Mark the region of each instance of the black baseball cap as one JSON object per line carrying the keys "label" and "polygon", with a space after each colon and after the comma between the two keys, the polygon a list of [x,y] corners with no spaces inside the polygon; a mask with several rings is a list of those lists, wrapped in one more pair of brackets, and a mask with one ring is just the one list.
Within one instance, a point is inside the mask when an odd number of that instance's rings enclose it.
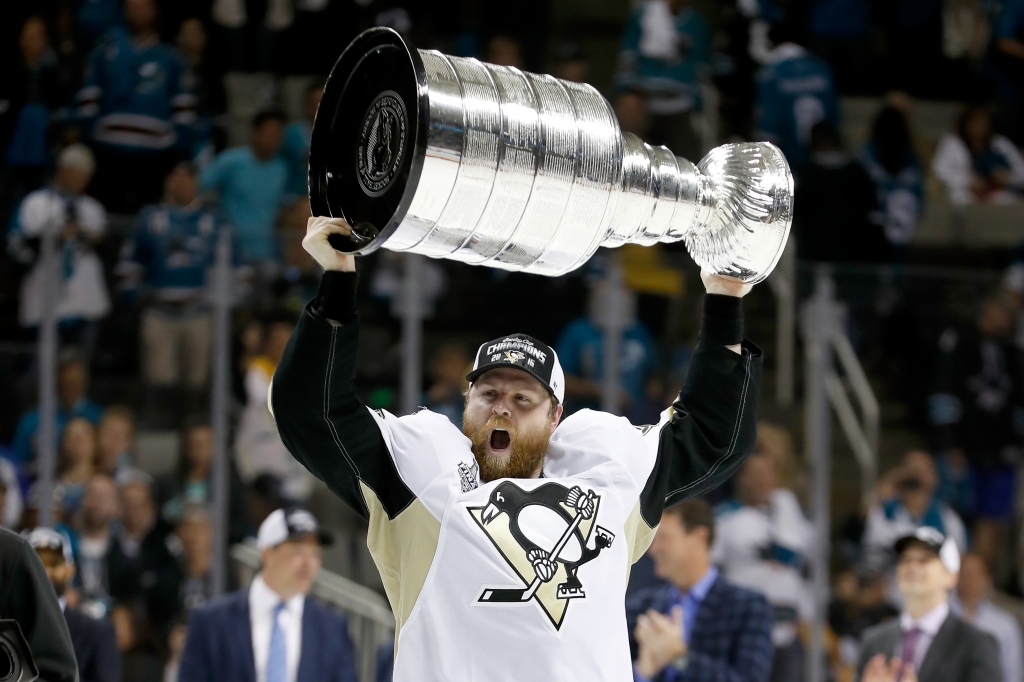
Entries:
{"label": "black baseball cap", "polygon": [[527,372],[543,384],[559,403],[563,403],[565,386],[564,373],[554,350],[549,346],[531,336],[524,334],[512,334],[482,344],[477,352],[473,368],[466,378],[472,384],[486,371],[501,367],[510,367]]}

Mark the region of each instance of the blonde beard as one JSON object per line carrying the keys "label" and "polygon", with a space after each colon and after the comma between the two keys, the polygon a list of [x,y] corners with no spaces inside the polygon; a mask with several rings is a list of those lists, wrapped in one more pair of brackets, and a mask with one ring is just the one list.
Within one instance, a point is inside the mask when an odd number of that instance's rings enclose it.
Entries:
{"label": "blonde beard", "polygon": [[[486,483],[501,478],[533,478],[541,468],[547,450],[550,437],[550,423],[534,432],[528,432],[515,428],[507,418],[499,415],[494,415],[483,425],[477,428],[471,425],[464,414],[463,432],[471,440],[471,448],[479,467],[481,480]],[[508,456],[496,457],[488,453],[487,449],[491,431],[496,428],[507,430],[510,440]]]}

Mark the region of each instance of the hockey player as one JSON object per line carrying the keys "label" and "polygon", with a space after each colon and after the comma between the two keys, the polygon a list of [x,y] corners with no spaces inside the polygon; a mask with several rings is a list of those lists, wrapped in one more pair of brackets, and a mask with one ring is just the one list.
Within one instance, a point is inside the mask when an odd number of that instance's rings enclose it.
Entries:
{"label": "hockey player", "polygon": [[565,381],[556,355],[545,343],[518,333],[480,345],[469,381],[462,433],[445,417],[425,410],[400,418],[383,411],[369,411],[358,399],[354,384],[359,329],[355,306],[357,278],[353,257],[334,251],[327,236],[352,232],[344,220],[318,217],[310,219],[303,245],[325,270],[317,296],[305,310],[275,375],[270,400],[283,441],[296,458],[369,522],[368,543],[396,617],[395,681],[428,680],[627,680],[632,674],[623,602],[630,566],[648,548],[665,504],[704,494],[732,474],[754,446],[761,351],[743,339],[740,299],[751,288],[735,280],[702,273],[707,294],[702,331],[683,390],[656,426],[635,427],[622,418],[586,409],[561,420]]}

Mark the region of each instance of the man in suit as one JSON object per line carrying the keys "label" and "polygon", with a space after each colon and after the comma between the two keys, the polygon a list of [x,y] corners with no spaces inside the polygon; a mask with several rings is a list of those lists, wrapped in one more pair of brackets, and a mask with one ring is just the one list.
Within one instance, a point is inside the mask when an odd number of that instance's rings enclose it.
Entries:
{"label": "man in suit", "polygon": [[120,682],[122,667],[121,655],[118,649],[114,627],[109,621],[97,619],[80,610],[68,606],[64,595],[74,576],[75,570],[69,538],[51,528],[39,527],[30,532],[27,537],[29,545],[36,551],[58,598],[68,629],[77,662],[80,682]]}
{"label": "man in suit", "polygon": [[897,540],[894,547],[897,558],[896,581],[905,605],[900,617],[867,630],[864,634],[857,670],[859,682],[999,682],[1003,679],[998,646],[994,638],[950,612],[949,593],[955,587],[960,567],[960,555],[955,541],[930,526],[923,526]]}
{"label": "man in suit", "polygon": [[321,566],[321,547],[332,541],[306,509],[277,509],[260,525],[256,543],[261,553],[262,569],[250,587],[212,601],[190,613],[186,644],[180,659],[179,682],[211,682],[223,680],[238,682],[357,682],[353,647],[344,618],[306,597]]}
{"label": "man in suit", "polygon": [[640,591],[626,602],[636,682],[696,682],[718,680],[734,682],[768,682],[772,669],[772,609],[765,597],[759,593],[733,585],[721,578],[710,560],[710,547],[713,541],[715,521],[711,506],[703,499],[692,499],[665,510],[649,552],[655,562],[655,573],[669,584]]}

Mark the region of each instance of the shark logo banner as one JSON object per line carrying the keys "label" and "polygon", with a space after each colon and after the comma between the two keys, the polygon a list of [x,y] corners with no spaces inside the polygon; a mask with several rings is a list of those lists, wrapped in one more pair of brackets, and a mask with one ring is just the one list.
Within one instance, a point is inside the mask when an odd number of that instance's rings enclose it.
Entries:
{"label": "shark logo banner", "polygon": [[601,496],[577,486],[567,487],[558,483],[546,483],[532,490],[524,490],[511,481],[504,481],[493,490],[486,507],[470,507],[468,511],[502,556],[523,582],[516,586],[482,586],[477,602],[498,605],[522,604],[534,599],[556,629],[560,628],[571,600],[585,598],[586,592],[578,574],[579,568],[595,558],[614,541],[614,534],[596,524]]}

